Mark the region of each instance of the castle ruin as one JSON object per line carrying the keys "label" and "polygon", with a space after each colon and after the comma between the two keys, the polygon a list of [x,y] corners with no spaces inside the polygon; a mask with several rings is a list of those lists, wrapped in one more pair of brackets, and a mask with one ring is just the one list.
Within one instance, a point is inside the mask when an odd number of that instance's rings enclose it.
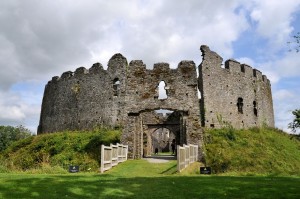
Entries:
{"label": "castle ruin", "polygon": [[[228,123],[235,128],[246,128],[265,125],[274,127],[273,105],[270,81],[261,72],[246,65],[230,59],[225,62],[225,68],[221,67],[223,59],[216,53],[212,51],[206,46],[201,46],[201,50],[203,59],[198,68],[198,78],[195,63],[191,61],[181,61],[176,69],[171,69],[167,63],[156,63],[151,70],[146,68],[145,64],[140,60],[133,60],[129,64],[124,56],[116,53],[109,61],[107,70],[103,70],[102,64],[96,63],[89,69],[81,67],[72,72],[64,72],[60,77],[56,76],[49,81],[45,88],[38,130],[38,134],[56,132],[67,130],[87,130],[102,126],[122,127],[121,143],[129,145],[129,158],[140,158],[144,155],[151,155],[154,151],[153,145],[163,145],[157,141],[158,136],[163,136],[166,143],[162,146],[167,148],[171,138],[176,140],[176,144],[199,144],[199,161],[202,157],[203,128],[219,128]],[[159,85],[163,85],[167,97],[159,96]],[[168,110],[167,114],[157,113],[157,110]],[[201,94],[200,100],[197,93]]]}

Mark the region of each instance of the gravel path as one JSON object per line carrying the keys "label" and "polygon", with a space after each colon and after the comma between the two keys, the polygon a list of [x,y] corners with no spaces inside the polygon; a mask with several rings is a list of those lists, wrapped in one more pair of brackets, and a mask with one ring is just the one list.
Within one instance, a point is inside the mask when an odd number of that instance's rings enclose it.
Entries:
{"label": "gravel path", "polygon": [[153,163],[165,163],[170,161],[171,160],[176,160],[176,157],[171,155],[164,155],[162,156],[151,156],[143,158],[144,160],[145,158],[148,162]]}

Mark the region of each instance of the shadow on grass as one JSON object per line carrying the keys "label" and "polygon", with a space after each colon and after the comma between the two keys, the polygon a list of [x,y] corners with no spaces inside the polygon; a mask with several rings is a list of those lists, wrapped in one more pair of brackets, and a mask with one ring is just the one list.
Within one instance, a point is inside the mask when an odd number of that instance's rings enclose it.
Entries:
{"label": "shadow on grass", "polygon": [[161,172],[160,174],[173,174],[177,173],[177,165],[175,165]]}
{"label": "shadow on grass", "polygon": [[0,174],[0,198],[8,199],[19,198],[41,198],[45,199],[50,198],[83,198],[87,199],[102,198],[273,198],[300,198],[300,178],[276,177],[235,177],[213,176],[174,176],[152,177],[118,178],[112,176],[108,174],[100,175],[85,175],[81,174],[67,175],[34,175],[34,178],[30,175],[22,175]]}

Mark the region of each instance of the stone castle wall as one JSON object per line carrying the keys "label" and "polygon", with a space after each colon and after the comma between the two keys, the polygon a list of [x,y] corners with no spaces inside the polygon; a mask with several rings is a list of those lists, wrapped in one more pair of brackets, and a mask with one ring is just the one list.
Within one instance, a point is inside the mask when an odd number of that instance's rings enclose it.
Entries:
{"label": "stone castle wall", "polygon": [[222,61],[223,59],[216,53],[212,51],[206,46],[201,46],[203,60],[199,68],[199,85],[202,97],[201,98],[201,107],[202,125],[206,127],[213,127],[217,128],[224,126],[224,122],[231,125],[236,128],[247,128],[249,127],[267,125],[274,128],[274,120],[272,96],[270,82],[267,77],[257,70],[252,68],[249,65],[241,64],[233,59],[225,61],[225,68],[221,68]]}
{"label": "stone castle wall", "polygon": [[[115,54],[109,61],[107,70],[103,70],[102,64],[96,63],[89,69],[81,67],[73,72],[69,71],[64,73],[59,77],[54,77],[48,83],[45,88],[39,125],[37,134],[69,130],[87,130],[102,126],[123,126],[121,142],[129,145],[129,157],[140,158],[144,154],[149,154],[152,133],[159,128],[166,128],[174,134],[177,144],[199,144],[199,160],[202,156],[202,127],[215,128],[223,127],[224,121],[237,128],[244,128],[263,125],[274,126],[274,119],[272,103],[271,86],[269,80],[257,70],[233,60],[225,61],[225,68],[221,68],[222,58],[206,46],[201,46],[203,60],[199,68],[199,75],[198,79],[194,61],[181,61],[176,69],[171,69],[167,63],[155,63],[153,69],[147,69],[141,60],[134,60],[128,63],[125,57],[120,54]],[[157,117],[154,110],[165,109],[174,112],[162,120],[152,119]],[[159,95],[158,85],[164,81],[167,98],[162,100]],[[198,97],[198,89],[201,94],[201,101]]]}
{"label": "stone castle wall", "polygon": [[118,90],[119,97],[115,97],[115,92],[113,85],[116,78],[119,78],[119,81],[125,81],[125,73],[127,65],[127,60],[121,54],[115,54],[108,63],[108,69],[105,71],[100,63],[95,64],[88,70],[83,67],[79,68],[74,72],[69,71],[62,74],[61,77],[53,77],[51,81],[49,81],[45,88],[41,111],[40,122],[38,129],[38,133],[53,132],[68,130],[77,130],[92,129],[104,125],[118,125],[119,116],[121,116],[124,108],[125,89],[125,85],[121,84]]}
{"label": "stone castle wall", "polygon": [[[116,54],[110,59],[107,70],[104,70],[101,64],[95,64],[88,70],[83,67],[78,68],[75,72],[68,71],[62,74],[61,77],[54,77],[48,83],[45,88],[40,121],[38,133],[60,131],[64,130],[89,129],[99,126],[103,124],[112,126],[123,125],[128,114],[138,114],[142,112],[163,109],[184,111],[189,113],[190,117],[199,118],[199,111],[197,93],[197,85],[196,68],[194,62],[190,61],[183,61],[179,64],[177,69],[170,69],[169,64],[165,63],[161,63],[155,64],[153,70],[148,70],[144,64],[139,60],[131,61],[128,66],[127,61],[121,54]],[[167,94],[167,99],[159,99],[158,85],[161,81],[165,81],[165,87]]]}

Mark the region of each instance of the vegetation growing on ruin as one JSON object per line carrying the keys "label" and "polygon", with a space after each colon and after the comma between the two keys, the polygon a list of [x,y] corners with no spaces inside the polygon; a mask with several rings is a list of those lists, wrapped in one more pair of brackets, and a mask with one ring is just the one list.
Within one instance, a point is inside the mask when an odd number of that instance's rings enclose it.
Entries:
{"label": "vegetation growing on ruin", "polygon": [[300,143],[299,138],[295,135],[290,135],[280,130],[268,128],[253,128],[246,130],[236,130],[230,127],[226,127],[228,128],[205,130],[206,165],[212,167],[215,173],[231,173],[255,175],[263,174],[280,175],[300,175]]}
{"label": "vegetation growing on ruin", "polygon": [[58,133],[44,134],[38,136],[34,136],[15,142],[3,152],[1,153],[0,160],[0,172],[11,171],[31,171],[44,172],[49,173],[52,169],[52,173],[59,172],[57,173],[67,172],[69,165],[79,165],[81,171],[96,171],[99,169],[100,159],[100,147],[102,143],[108,145],[111,143],[117,143],[120,139],[120,130],[96,129],[88,132],[84,131],[69,132],[67,131]]}

